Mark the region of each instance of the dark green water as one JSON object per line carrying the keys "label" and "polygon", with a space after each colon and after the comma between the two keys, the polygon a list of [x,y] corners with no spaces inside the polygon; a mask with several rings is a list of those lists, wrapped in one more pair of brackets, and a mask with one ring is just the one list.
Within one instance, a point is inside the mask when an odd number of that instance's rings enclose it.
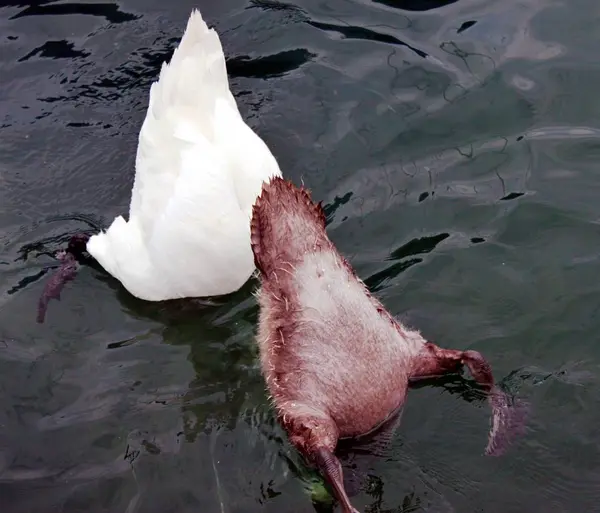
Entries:
{"label": "dark green water", "polygon": [[353,501],[362,512],[600,512],[600,344],[600,225],[600,106],[595,93],[600,85],[600,10],[593,0],[548,1],[318,0],[193,1],[125,0],[119,3],[12,1],[0,6],[0,510],[9,513],[240,513],[316,511],[295,468],[299,461],[271,416],[252,339],[257,313],[252,283],[213,309],[149,304],[132,298],[112,278],[86,267],[50,308],[46,325],[35,324],[35,307],[55,251],[72,234],[88,227],[81,218],[105,224],[127,211],[138,132],[145,112],[149,86],[179,39],[194,5],[220,33],[229,63],[232,90],[248,123],[267,141],[287,177],[306,184],[328,207],[330,236],[392,313],[442,346],[479,350],[490,359],[498,380],[533,406],[527,434],[499,460],[482,456],[490,420],[485,403],[466,401],[468,386],[456,382],[412,391],[389,455],[370,466],[368,485]]}

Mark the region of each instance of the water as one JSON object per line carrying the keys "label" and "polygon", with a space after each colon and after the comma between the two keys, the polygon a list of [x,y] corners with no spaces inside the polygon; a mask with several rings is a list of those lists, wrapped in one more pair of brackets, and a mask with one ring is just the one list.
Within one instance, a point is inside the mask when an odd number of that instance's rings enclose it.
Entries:
{"label": "water", "polygon": [[367,487],[353,501],[363,512],[577,512],[598,510],[600,404],[599,283],[600,106],[594,93],[600,84],[598,10],[593,0],[520,1],[296,0],[296,4],[265,0],[190,1],[126,0],[119,3],[13,2],[0,7],[0,456],[0,504],[7,513],[315,512],[304,486],[311,480],[272,417],[258,368],[252,337],[257,315],[252,282],[217,307],[166,306],[137,301],[103,273],[86,267],[50,308],[46,325],[35,324],[35,307],[55,251],[73,233],[88,228],[87,221],[104,225],[127,211],[138,131],[145,112],[149,86],[179,39],[192,7],[199,6],[207,20],[219,30],[229,62],[232,88],[245,118],[270,146],[287,177],[306,184],[327,207],[330,236],[392,313],[443,346],[482,351],[507,389],[532,403],[528,434],[500,459],[483,457],[489,419],[486,404],[469,400],[469,385],[456,380],[412,391],[389,456],[373,463]]}

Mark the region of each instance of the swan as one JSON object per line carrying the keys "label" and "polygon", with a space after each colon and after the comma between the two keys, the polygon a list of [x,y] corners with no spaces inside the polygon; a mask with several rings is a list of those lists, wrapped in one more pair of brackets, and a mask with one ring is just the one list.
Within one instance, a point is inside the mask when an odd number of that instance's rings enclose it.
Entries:
{"label": "swan", "polygon": [[58,298],[65,283],[74,278],[82,254],[86,251],[132,295],[149,302],[189,297],[206,297],[228,294],[237,290],[250,278],[255,268],[250,242],[250,223],[253,205],[261,190],[263,182],[281,174],[277,161],[263,140],[244,122],[229,87],[225,58],[219,36],[214,29],[209,29],[199,10],[193,9],[184,34],[169,63],[163,63],[158,80],[151,85],[148,108],[139,135],[128,222],[121,216],[116,217],[107,230],[90,236],[79,234],[72,238],[67,248],[56,254],[63,264],[46,285],[38,306],[38,322],[43,322],[49,299]]}

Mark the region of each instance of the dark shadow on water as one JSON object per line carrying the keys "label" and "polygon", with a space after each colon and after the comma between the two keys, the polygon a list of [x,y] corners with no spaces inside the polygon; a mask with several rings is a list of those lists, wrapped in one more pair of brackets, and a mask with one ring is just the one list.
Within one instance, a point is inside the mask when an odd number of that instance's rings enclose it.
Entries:
{"label": "dark shadow on water", "polygon": [[[52,5],[47,5],[48,2],[28,2],[26,8],[12,17],[11,20],[29,16],[58,15],[70,15],[74,14],[85,15],[89,15],[99,17],[104,17],[108,22],[116,24],[132,21],[140,18],[140,16],[121,11],[118,5],[113,3],[52,3]],[[22,2],[15,5],[22,6]]]}
{"label": "dark shadow on water", "polygon": [[24,277],[20,280],[14,285],[8,289],[7,294],[10,295],[17,293],[24,289],[31,284],[35,283],[43,277],[48,273],[59,267],[59,265],[54,266],[45,268],[38,272],[32,275]]}
{"label": "dark shadow on water", "polygon": [[[97,271],[95,278],[105,283],[115,291],[116,298],[130,316],[142,320],[150,320],[164,324],[168,330],[171,326],[179,326],[188,323],[197,324],[193,321],[201,316],[199,323],[207,323],[207,319],[203,318],[206,313],[212,317],[220,314],[231,308],[231,304],[239,303],[245,298],[250,298],[252,292],[257,286],[256,280],[252,277],[237,291],[227,295],[202,298],[187,298],[158,301],[145,301],[130,294],[117,279],[108,274],[97,262],[93,261],[95,265],[91,266]],[[244,315],[249,315],[248,311],[244,310]]]}
{"label": "dark shadow on water", "polygon": [[17,60],[19,62],[23,62],[28,60],[35,56],[44,58],[57,59],[69,59],[84,58],[89,56],[90,52],[76,50],[73,43],[65,40],[61,40],[59,41],[48,41],[39,47],[34,49],[26,55]]}
{"label": "dark shadow on water", "polygon": [[403,10],[417,12],[422,12],[431,10],[455,3],[459,0],[372,0],[372,2]]}
{"label": "dark shadow on water", "polygon": [[226,62],[228,73],[231,78],[257,78],[266,79],[274,77],[279,77],[299,68],[317,56],[305,49],[296,49],[282,52],[276,54],[253,58],[246,56],[240,56],[229,58]]}
{"label": "dark shadow on water", "polygon": [[405,258],[421,254],[426,254],[432,252],[439,244],[450,236],[447,232],[433,236],[413,239],[400,247],[392,251],[386,260],[391,261],[402,260],[368,277],[364,281],[370,290],[374,292],[381,290],[387,282],[412,266],[423,262],[423,259],[418,257],[401,260]]}
{"label": "dark shadow on water", "polygon": [[476,21],[474,20],[470,20],[462,23],[460,27],[457,30],[457,34],[461,33],[468,29],[476,24]]}
{"label": "dark shadow on water", "polygon": [[524,195],[526,193],[522,193],[512,192],[501,198],[499,199],[502,201],[506,201],[516,199]]}
{"label": "dark shadow on water", "polygon": [[[73,101],[78,104],[93,102],[102,102],[119,101],[126,97],[129,91],[136,94],[137,101],[146,104],[148,100],[148,90],[151,84],[156,81],[163,63],[170,61],[174,50],[180,42],[180,37],[168,37],[164,34],[157,36],[151,45],[131,52],[126,62],[105,73],[103,77],[86,84],[74,77],[67,83],[75,85],[65,88],[66,94],[42,97],[40,101],[47,103]],[[226,65],[229,79],[234,80],[238,78],[269,79],[281,77],[305,65],[315,58],[316,54],[300,48],[267,55],[250,57],[246,55],[236,56],[226,56]],[[68,56],[67,51],[76,52],[70,42],[54,42],[50,48],[47,43],[41,47],[33,50],[22,59],[28,59],[35,55],[55,58]],[[79,52],[77,58],[88,58],[87,54]],[[138,97],[138,91],[145,91]],[[238,89],[233,93],[242,94]]]}
{"label": "dark shadow on water", "polygon": [[326,224],[329,224],[333,220],[335,212],[342,206],[348,203],[348,201],[353,197],[353,192],[348,192],[341,197],[335,196],[333,203],[328,204],[323,206],[323,210],[325,214],[326,218]]}
{"label": "dark shadow on water", "polygon": [[414,258],[399,262],[394,264],[364,279],[364,282],[372,292],[376,292],[382,290],[387,282],[412,266],[423,262],[423,259],[419,258]]}
{"label": "dark shadow on water", "polygon": [[275,0],[250,0],[249,4],[247,9],[255,8],[259,8],[268,11],[283,11],[295,13],[305,14],[305,11],[300,7],[295,5],[282,2]]}
{"label": "dark shadow on water", "polygon": [[425,52],[412,46],[389,34],[380,33],[368,28],[348,25],[338,25],[313,21],[306,21],[306,23],[321,30],[337,32],[347,39],[355,39],[375,41],[388,44],[403,46],[411,50],[420,57],[425,58],[429,55]]}
{"label": "dark shadow on water", "polygon": [[442,242],[447,239],[450,235],[449,233],[443,233],[436,235],[427,237],[423,237],[410,240],[409,242],[394,250],[386,260],[398,260],[408,256],[413,256],[413,255],[430,253],[432,251]]}

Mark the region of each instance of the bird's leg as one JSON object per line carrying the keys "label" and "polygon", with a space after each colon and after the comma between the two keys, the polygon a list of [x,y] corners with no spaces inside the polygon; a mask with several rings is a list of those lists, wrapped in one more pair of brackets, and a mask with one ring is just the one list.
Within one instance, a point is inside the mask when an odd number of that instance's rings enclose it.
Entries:
{"label": "bird's leg", "polygon": [[79,266],[78,260],[83,256],[89,236],[85,234],[76,234],[70,240],[66,250],[59,250],[56,254],[56,258],[62,262],[58,269],[50,278],[46,283],[42,294],[38,302],[38,308],[37,323],[43,323],[50,299],[55,299],[60,300],[60,294],[66,283],[74,279],[77,273]]}
{"label": "bird's leg", "polygon": [[523,433],[526,416],[526,409],[525,404],[521,402],[511,403],[508,397],[495,383],[490,365],[478,351],[463,351],[441,348],[431,343],[426,343],[420,354],[415,357],[410,376],[408,380],[412,382],[422,379],[439,377],[445,374],[459,372],[465,364],[476,382],[485,389],[492,411],[492,425],[486,450],[486,455],[499,455],[503,453],[510,443],[514,435]]}
{"label": "bird's leg", "polygon": [[427,342],[422,350],[414,359],[409,378],[410,383],[421,380],[434,378],[443,376],[449,373],[458,373],[463,369],[462,355],[461,351],[445,349],[439,347],[434,344]]}
{"label": "bird's leg", "polygon": [[344,486],[342,468],[340,462],[333,452],[333,451],[325,447],[319,447],[313,451],[311,455],[313,460],[324,476],[332,487],[335,495],[342,507],[343,513],[359,513],[351,504]]}
{"label": "bird's leg", "polygon": [[341,463],[334,453],[338,438],[338,429],[333,420],[326,414],[318,412],[312,408],[301,408],[302,404],[294,403],[294,411],[287,412],[280,409],[280,417],[292,443],[306,459],[316,466],[333,489],[334,495],[340,503],[344,513],[359,513],[351,504],[344,486],[342,468]]}

